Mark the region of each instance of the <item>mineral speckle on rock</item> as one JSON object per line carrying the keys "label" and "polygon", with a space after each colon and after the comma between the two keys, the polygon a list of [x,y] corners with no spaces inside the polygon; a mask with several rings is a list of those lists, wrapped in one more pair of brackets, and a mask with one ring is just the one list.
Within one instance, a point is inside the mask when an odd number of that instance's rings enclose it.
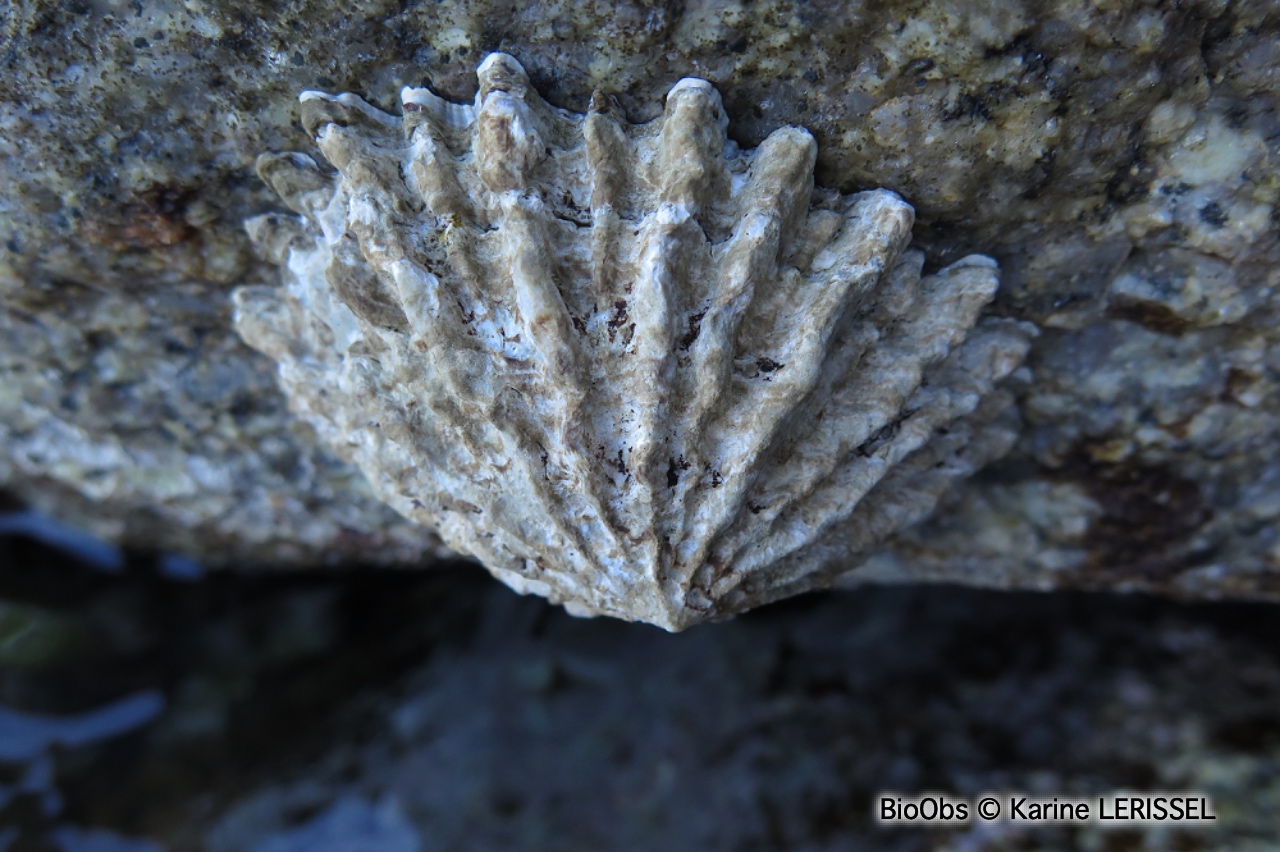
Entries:
{"label": "mineral speckle on rock", "polygon": [[1007,451],[1017,432],[1009,394],[995,386],[1020,366],[1035,329],[1024,322],[978,317],[998,285],[994,260],[972,255],[922,278],[923,255],[906,249],[914,212],[892,192],[875,191],[846,196],[813,188],[814,140],[805,130],[784,127],[747,152],[728,140],[719,92],[703,79],[683,79],[667,94],[663,116],[640,126],[619,121],[602,93],[585,116],[555,109],[541,98],[514,57],[493,53],[481,65],[475,105],[452,104],[424,89],[403,90],[403,118],[381,112],[354,95],[302,94],[302,120],[339,174],[331,178],[305,153],[261,157],[258,170],[298,216],[267,215],[248,221],[249,234],[285,272],[286,287],[236,290],[236,328],[248,343],[277,361],[290,405],[341,455],[362,468],[380,499],[484,563],[508,585],[565,603],[573,612],[644,620],[675,630],[829,583],[859,565],[857,554],[926,515],[949,484]]}
{"label": "mineral speckle on rock", "polygon": [[[495,49],[519,56],[540,92],[557,107],[586,112],[593,90],[605,89],[631,123],[656,118],[666,91],[682,76],[707,78],[725,94],[732,138],[748,149],[785,124],[809,127],[818,143],[817,183],[848,193],[883,185],[916,206],[915,245],[926,251],[930,271],[975,251],[998,259],[1003,281],[994,311],[1046,327],[1029,356],[1035,384],[1019,392],[1028,427],[1008,457],[959,489],[930,522],[881,554],[882,576],[1052,588],[1085,584],[1201,595],[1280,596],[1280,463],[1274,457],[1277,416],[1277,150],[1276,10],[1270,3],[914,3],[619,3],[585,6],[454,0],[433,4],[303,2],[84,4],[23,0],[0,8],[0,337],[0,482],[30,503],[116,540],[181,549],[215,563],[259,560],[307,564],[357,554],[400,561],[429,552],[416,528],[364,492],[361,477],[289,420],[269,364],[234,338],[226,296],[234,285],[272,283],[276,273],[253,255],[240,222],[278,205],[251,171],[257,152],[306,147],[295,98],[301,89],[356,90],[390,110],[402,86],[427,86],[457,102],[473,98],[477,59]],[[1065,494],[1075,523],[1047,524],[1039,496]],[[108,459],[145,461],[151,476],[103,474]],[[1120,511],[1127,495],[1140,495],[1141,512]],[[1144,541],[1140,566],[1124,541]],[[192,487],[210,469],[230,475]]]}

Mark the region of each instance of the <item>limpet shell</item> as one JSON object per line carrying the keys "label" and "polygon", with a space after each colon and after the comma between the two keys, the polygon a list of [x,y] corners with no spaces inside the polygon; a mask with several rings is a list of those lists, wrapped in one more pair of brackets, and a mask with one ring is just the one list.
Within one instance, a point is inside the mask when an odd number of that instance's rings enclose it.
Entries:
{"label": "limpet shell", "polygon": [[293,410],[368,478],[380,499],[483,563],[506,584],[562,603],[574,613],[648,621],[673,631],[832,582],[859,566],[859,554],[930,513],[946,488],[1006,451],[1017,433],[1011,394],[997,385],[1021,365],[1034,328],[981,314],[998,287],[997,263],[977,254],[923,276],[923,254],[908,248],[914,212],[886,189],[846,195],[813,188],[816,143],[806,130],[786,126],[745,152],[728,139],[720,95],[706,80],[682,79],[670,92],[660,119],[629,125],[599,93],[585,116],[555,108],[540,98],[513,57],[493,53],[481,66],[474,105],[451,104],[425,89],[405,88],[402,117],[386,114],[353,95],[302,94],[302,120],[336,175],[301,153],[263,155],[257,169],[295,215],[263,215],[246,223],[255,244],[283,269],[284,287],[244,287],[235,292],[236,328],[247,343],[274,359]]}

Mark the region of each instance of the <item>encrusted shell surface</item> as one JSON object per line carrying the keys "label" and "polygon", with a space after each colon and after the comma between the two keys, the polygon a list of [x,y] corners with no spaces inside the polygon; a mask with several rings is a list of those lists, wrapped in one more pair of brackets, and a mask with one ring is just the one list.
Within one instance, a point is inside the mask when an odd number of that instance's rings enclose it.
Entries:
{"label": "encrusted shell surface", "polygon": [[845,195],[813,189],[816,143],[805,130],[783,127],[750,152],[729,141],[719,94],[707,81],[686,78],[672,88],[660,119],[630,126],[599,93],[583,116],[544,103],[515,59],[496,53],[481,64],[475,105],[452,104],[421,88],[402,91],[403,118],[386,114],[353,95],[302,94],[302,121],[338,174],[329,174],[303,153],[263,155],[257,170],[297,215],[266,215],[249,221],[251,238],[285,271],[283,288],[245,287],[235,292],[236,328],[249,344],[276,360],[291,407],[368,477],[382,500],[481,561],[507,585],[563,603],[577,614],[607,614],[679,629],[835,581],[859,565],[858,554],[929,513],[948,485],[1008,450],[1017,429],[1010,395],[996,385],[1022,363],[1033,328],[980,314],[998,287],[996,262],[976,255],[922,277],[922,253],[907,249],[914,210],[891,191]]}

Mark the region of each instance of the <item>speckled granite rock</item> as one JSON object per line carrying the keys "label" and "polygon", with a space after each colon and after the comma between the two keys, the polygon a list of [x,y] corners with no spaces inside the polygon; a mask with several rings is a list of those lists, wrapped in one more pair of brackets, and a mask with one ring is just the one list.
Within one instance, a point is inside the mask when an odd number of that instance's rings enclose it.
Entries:
{"label": "speckled granite rock", "polygon": [[452,100],[471,98],[476,58],[493,49],[515,54],[550,101],[583,112],[595,87],[614,93],[633,122],[653,118],[675,79],[701,75],[722,90],[733,133],[750,146],[784,123],[807,126],[819,141],[818,182],[844,192],[885,185],[917,207],[916,239],[936,266],[973,251],[995,255],[1005,273],[995,312],[1036,322],[1046,329],[1028,358],[1036,379],[1023,393],[1024,437],[1012,456],[959,491],[933,523],[886,550],[866,577],[951,579],[1003,586],[1145,588],[1187,594],[1280,597],[1280,461],[1274,458],[1280,337],[1274,318],[1280,249],[1277,244],[1278,12],[1269,4],[944,3],[882,8],[843,3],[526,5],[479,0],[426,5],[208,2],[62,3],[22,1],[5,7],[0,57],[7,84],[0,101],[0,480],[26,500],[119,540],[162,544],[221,563],[253,558],[305,564],[360,552],[397,562],[432,553],[435,543],[375,503],[360,480],[287,417],[268,365],[230,335],[228,294],[233,285],[275,280],[250,251],[240,221],[275,206],[250,169],[258,151],[306,148],[293,93],[306,88],[359,91],[386,108],[402,84],[428,84]]}

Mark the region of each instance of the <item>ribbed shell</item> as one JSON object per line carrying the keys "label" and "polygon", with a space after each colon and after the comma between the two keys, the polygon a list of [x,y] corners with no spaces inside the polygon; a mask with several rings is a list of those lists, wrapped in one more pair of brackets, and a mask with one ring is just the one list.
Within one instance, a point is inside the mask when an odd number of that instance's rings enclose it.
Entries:
{"label": "ribbed shell", "polygon": [[998,286],[995,261],[976,255],[921,278],[922,254],[907,249],[914,211],[894,193],[881,190],[845,196],[813,189],[814,139],[803,129],[784,127],[750,152],[727,140],[720,96],[705,80],[683,79],[669,92],[662,118],[631,126],[597,93],[586,116],[555,109],[539,98],[516,60],[496,53],[482,63],[475,106],[450,104],[424,89],[403,90],[403,118],[385,114],[354,95],[302,94],[302,120],[337,176],[300,153],[263,155],[257,170],[298,216],[270,215],[250,220],[248,230],[263,252],[285,268],[285,288],[245,287],[236,292],[236,328],[248,343],[276,360],[293,409],[368,476],[382,500],[478,559],[512,587],[563,602],[574,612],[643,620],[674,630],[831,582],[858,565],[858,553],[930,512],[947,485],[1007,450],[1014,435],[1010,396],[994,386],[1021,364],[1032,329],[1019,323],[978,317]]}

